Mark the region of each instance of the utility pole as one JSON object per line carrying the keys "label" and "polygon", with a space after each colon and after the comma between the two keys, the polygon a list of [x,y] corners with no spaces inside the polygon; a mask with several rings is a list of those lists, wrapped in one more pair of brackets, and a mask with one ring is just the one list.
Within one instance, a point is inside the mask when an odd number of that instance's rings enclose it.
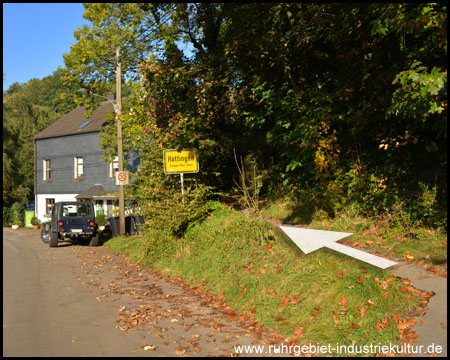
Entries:
{"label": "utility pole", "polygon": [[[116,102],[117,106],[116,108],[117,134],[118,158],[119,172],[123,172],[123,160],[122,137],[122,133],[121,114],[122,110],[121,87],[121,66],[120,51],[120,47],[116,47]],[[125,227],[124,204],[124,185],[118,185],[119,197],[119,215],[120,227],[119,234],[124,236],[125,232]]]}

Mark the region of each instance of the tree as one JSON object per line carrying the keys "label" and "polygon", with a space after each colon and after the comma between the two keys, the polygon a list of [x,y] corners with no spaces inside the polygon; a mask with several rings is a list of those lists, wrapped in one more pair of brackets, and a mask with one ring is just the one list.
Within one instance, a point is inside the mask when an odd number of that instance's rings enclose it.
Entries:
{"label": "tree", "polygon": [[[446,192],[446,133],[446,6],[433,4],[196,4],[181,9],[172,24],[194,48],[194,56],[191,62],[179,56],[174,60],[172,48],[167,48],[164,59],[153,59],[143,66],[144,85],[151,100],[163,107],[173,101],[177,107],[149,122],[158,132],[157,138],[170,140],[169,144],[210,144],[203,169],[220,174],[234,174],[230,163],[222,159],[232,159],[231,150],[236,147],[245,154],[255,153],[261,167],[267,167],[274,176],[266,181],[274,189],[280,183],[291,189],[310,188],[330,205],[330,210],[353,201],[359,202],[366,211],[385,211],[401,198],[411,200],[420,189],[419,182],[425,182],[429,188],[438,186],[441,200]],[[229,189],[230,183],[216,182],[222,190]],[[187,120],[180,122],[174,121],[175,116]],[[174,131],[178,134],[174,140],[169,134]]]}
{"label": "tree", "polygon": [[[86,14],[95,22],[92,29],[86,27],[78,33],[79,42],[67,57],[67,63],[74,78],[100,88],[107,83],[108,71],[91,69],[105,63],[106,50],[118,45],[106,40],[110,37],[135,46],[137,52],[125,63],[138,70],[141,81],[135,84],[129,102],[129,113],[123,115],[124,129],[132,145],[143,150],[143,157],[158,164],[156,148],[199,147],[201,172],[195,178],[223,192],[231,192],[237,172],[232,151],[243,157],[250,155],[266,175],[263,190],[267,193],[279,189],[301,196],[307,195],[315,199],[317,205],[333,212],[352,202],[357,202],[366,213],[385,211],[402,200],[412,203],[420,198],[424,188],[437,189],[436,196],[443,202],[446,196],[446,6],[439,4],[320,4],[287,3],[250,4],[201,3],[197,4],[106,4],[87,6]],[[145,179],[153,173],[149,162],[138,178]],[[193,50],[188,57],[181,51],[184,45]]]}
{"label": "tree", "polygon": [[46,77],[41,80],[33,79],[24,84],[13,83],[9,89],[3,92],[3,172],[4,176],[3,187],[3,197],[4,205],[8,206],[15,202],[25,202],[32,197],[34,184],[34,154],[33,137],[48,126],[74,108],[75,104],[66,94],[65,89],[61,82],[61,71],[57,70],[51,75]]}

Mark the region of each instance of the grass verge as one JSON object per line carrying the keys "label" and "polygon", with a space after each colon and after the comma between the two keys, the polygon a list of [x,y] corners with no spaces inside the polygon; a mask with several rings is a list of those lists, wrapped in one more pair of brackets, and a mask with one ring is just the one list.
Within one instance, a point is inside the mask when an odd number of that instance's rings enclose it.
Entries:
{"label": "grass verge", "polygon": [[[370,252],[377,253],[387,257],[395,258],[411,262],[415,262],[432,272],[446,276],[447,270],[447,234],[445,230],[419,226],[409,225],[403,218],[400,212],[387,214],[370,218],[362,216],[351,206],[342,211],[334,218],[330,218],[325,211],[316,211],[311,213],[310,219],[306,222],[309,227],[320,230],[347,232],[354,233],[351,237],[343,239],[342,243],[361,248]],[[262,211],[263,216],[285,223],[303,223],[297,214],[299,213],[292,204],[279,200],[268,204]]]}
{"label": "grass verge", "polygon": [[245,313],[267,327],[285,336],[287,340],[305,344],[311,342],[315,344],[400,344],[402,335],[400,326],[419,305],[420,296],[399,279],[391,277],[387,272],[324,248],[305,256],[290,240],[277,233],[269,222],[247,217],[217,202],[215,209],[205,221],[190,228],[183,239],[175,239],[160,231],[147,231],[143,237],[127,237],[108,241],[105,245],[116,251],[122,251],[129,255],[131,261],[138,260],[159,272],[173,277],[178,276],[187,283],[201,288],[211,294],[222,297],[227,304]]}

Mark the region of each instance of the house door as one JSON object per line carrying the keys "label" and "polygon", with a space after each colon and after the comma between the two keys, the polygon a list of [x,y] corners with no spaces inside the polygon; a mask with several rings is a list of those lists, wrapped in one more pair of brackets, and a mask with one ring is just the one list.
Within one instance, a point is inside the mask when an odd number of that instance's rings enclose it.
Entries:
{"label": "house door", "polygon": [[96,216],[101,215],[103,215],[105,213],[104,210],[104,200],[95,200],[95,212]]}

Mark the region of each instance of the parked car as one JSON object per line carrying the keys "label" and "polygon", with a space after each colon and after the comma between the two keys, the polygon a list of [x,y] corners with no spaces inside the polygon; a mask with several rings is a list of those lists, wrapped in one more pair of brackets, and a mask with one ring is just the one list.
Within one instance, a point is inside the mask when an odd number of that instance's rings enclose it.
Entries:
{"label": "parked car", "polygon": [[95,221],[95,214],[93,204],[89,202],[71,201],[59,202],[54,205],[51,220],[43,225],[41,232],[41,240],[49,244],[50,247],[56,247],[59,241],[82,241],[89,242],[89,246],[99,246],[98,227]]}

